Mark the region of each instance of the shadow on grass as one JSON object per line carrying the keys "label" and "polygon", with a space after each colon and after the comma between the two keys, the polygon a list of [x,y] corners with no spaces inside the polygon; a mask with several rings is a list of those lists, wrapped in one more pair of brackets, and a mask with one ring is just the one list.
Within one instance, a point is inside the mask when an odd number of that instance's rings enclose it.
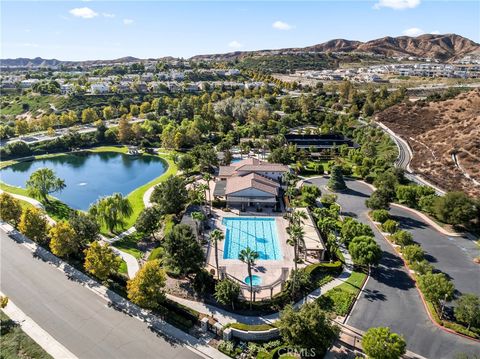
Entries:
{"label": "shadow on grass", "polygon": [[62,202],[58,200],[51,200],[50,203],[45,203],[45,209],[49,216],[58,221],[59,220],[68,219],[73,211],[69,206]]}

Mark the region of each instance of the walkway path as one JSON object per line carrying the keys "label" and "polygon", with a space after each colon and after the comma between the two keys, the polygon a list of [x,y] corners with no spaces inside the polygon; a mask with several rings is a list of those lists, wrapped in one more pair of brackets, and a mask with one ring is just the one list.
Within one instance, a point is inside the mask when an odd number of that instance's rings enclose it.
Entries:
{"label": "walkway path", "polygon": [[5,192],[6,193],[10,194],[13,197],[20,200],[27,202],[40,209],[44,209],[44,205],[42,203],[35,199],[22,195],[12,193],[4,191],[5,190],[0,189],[0,194]]}
{"label": "walkway path", "polygon": [[[168,298],[176,302],[186,306],[206,315],[214,317],[217,321],[223,325],[234,322],[238,322],[252,325],[273,323],[279,319],[279,312],[264,316],[251,316],[232,313],[224,309],[205,303],[177,297],[171,295],[167,295]],[[299,301],[293,305],[295,308],[299,308],[305,303],[313,301],[328,291],[344,283],[350,276],[352,271],[353,263],[350,255],[344,246],[341,244],[340,249],[345,259],[345,263],[344,268],[341,274],[333,280],[326,284],[316,289]]]}

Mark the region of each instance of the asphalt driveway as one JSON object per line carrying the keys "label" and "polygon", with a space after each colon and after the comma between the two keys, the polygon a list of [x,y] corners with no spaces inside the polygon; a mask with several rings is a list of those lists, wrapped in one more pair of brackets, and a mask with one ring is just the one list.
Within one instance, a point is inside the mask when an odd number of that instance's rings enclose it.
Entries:
{"label": "asphalt driveway", "polygon": [[[386,326],[405,337],[408,349],[425,357],[434,359],[441,358],[452,358],[458,353],[480,353],[480,344],[470,340],[445,332],[432,323],[428,317],[418,292],[401,259],[384,239],[367,216],[368,210],[364,203],[373,191],[366,185],[357,181],[347,180],[348,190],[338,194],[338,201],[342,208],[343,213],[371,226],[374,231],[376,241],[383,250],[383,256],[379,266],[374,270],[347,323],[352,326],[365,331],[371,327]],[[323,190],[327,182],[326,178],[313,178],[305,182],[315,184]],[[466,255],[464,261],[468,260]]]}

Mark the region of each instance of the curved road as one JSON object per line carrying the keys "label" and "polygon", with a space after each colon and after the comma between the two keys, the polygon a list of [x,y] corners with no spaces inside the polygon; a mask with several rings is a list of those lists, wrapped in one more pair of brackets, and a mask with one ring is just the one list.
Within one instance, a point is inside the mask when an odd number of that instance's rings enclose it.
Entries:
{"label": "curved road", "polygon": [[[373,191],[368,186],[360,182],[352,180],[347,180],[348,191],[338,194],[338,201],[342,208],[344,215],[351,216],[372,227],[377,242],[383,251],[383,256],[379,266],[374,270],[351,315],[348,320],[348,324],[362,330],[366,330],[371,327],[386,326],[405,337],[408,349],[425,357],[438,359],[445,358],[452,358],[458,353],[480,353],[480,344],[473,341],[446,332],[440,329],[431,322],[425,310],[419,294],[402,261],[367,217],[368,210],[364,203]],[[466,262],[471,262],[471,258],[465,254],[461,257],[455,244],[449,241],[446,245],[449,251],[455,251],[459,266]],[[323,189],[327,182],[327,178],[312,178],[304,182],[314,184]],[[478,284],[478,280],[472,283],[468,281],[454,282],[459,288],[465,286],[469,289],[474,290]],[[396,207],[393,214],[411,218],[412,214]],[[426,237],[422,241],[432,241],[441,235],[437,232],[434,233],[434,238],[427,237],[433,234],[427,231]],[[440,257],[435,247],[425,249],[434,256]],[[455,274],[450,274],[456,281],[459,277]],[[435,263],[435,267],[440,267],[440,263]],[[475,273],[470,278],[475,278]]]}

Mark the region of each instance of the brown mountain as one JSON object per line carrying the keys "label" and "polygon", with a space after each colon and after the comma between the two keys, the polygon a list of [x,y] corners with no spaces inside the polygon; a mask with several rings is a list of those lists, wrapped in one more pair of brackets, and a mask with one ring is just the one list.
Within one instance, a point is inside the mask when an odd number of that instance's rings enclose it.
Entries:
{"label": "brown mountain", "polygon": [[434,58],[443,61],[449,61],[461,58],[469,54],[475,54],[480,55],[480,44],[459,35],[453,34],[436,35],[432,34],[427,34],[416,37],[403,36],[399,37],[385,37],[365,42],[340,39],[331,40],[327,42],[303,48],[287,48],[276,50],[240,51],[223,54],[202,55],[194,56],[193,59],[203,59],[232,60],[252,56],[259,56],[292,53],[317,52],[355,52],[372,53],[387,56],[410,56]]}

